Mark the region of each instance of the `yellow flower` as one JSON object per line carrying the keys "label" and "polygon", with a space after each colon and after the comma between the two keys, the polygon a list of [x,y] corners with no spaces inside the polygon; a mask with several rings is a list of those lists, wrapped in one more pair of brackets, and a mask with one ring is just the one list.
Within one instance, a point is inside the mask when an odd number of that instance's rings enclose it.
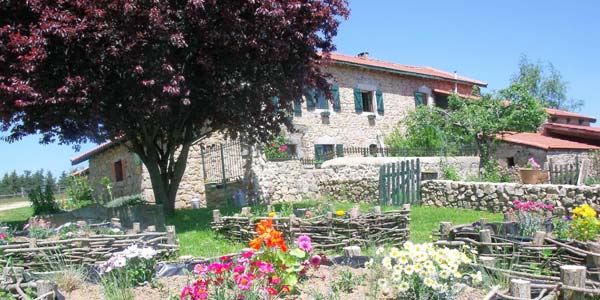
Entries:
{"label": "yellow flower", "polygon": [[275,217],[276,216],[276,212],[272,212],[274,211],[268,213],[269,218],[270,217]]}
{"label": "yellow flower", "polygon": [[337,210],[336,213],[336,215],[341,217],[345,215],[345,211],[343,210]]}

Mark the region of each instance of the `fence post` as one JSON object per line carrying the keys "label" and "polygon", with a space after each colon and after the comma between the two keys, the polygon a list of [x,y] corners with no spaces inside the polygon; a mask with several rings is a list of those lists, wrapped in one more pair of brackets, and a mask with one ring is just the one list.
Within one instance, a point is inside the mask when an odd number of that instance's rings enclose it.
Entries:
{"label": "fence post", "polygon": [[[564,286],[568,286],[584,288],[586,280],[586,269],[584,266],[572,265],[564,265],[560,267],[560,277],[561,281]],[[565,289],[561,289],[561,300],[584,300],[585,296],[583,292],[578,292]]]}
{"label": "fence post", "polygon": [[590,274],[591,279],[598,280],[600,280],[600,274],[597,272],[600,272],[600,243],[589,242],[588,241],[587,246],[588,251],[592,252],[594,254],[588,254],[586,257],[586,266],[591,270],[595,270],[597,274]]}
{"label": "fence post", "polygon": [[213,222],[215,223],[219,223],[220,221],[220,211],[219,209],[215,209],[214,211],[213,209]]}
{"label": "fence post", "polygon": [[[488,229],[484,229],[480,231],[480,242],[483,243],[490,243],[492,242],[491,237],[491,231]],[[484,254],[491,254],[492,252],[492,247],[489,245],[482,245],[481,248],[481,253]]]}
{"label": "fence post", "polygon": [[440,222],[440,239],[442,240],[446,240],[450,237],[449,236],[452,226],[452,222]]}
{"label": "fence post", "polygon": [[515,297],[521,299],[531,299],[531,282],[526,280],[520,279],[512,279],[510,283],[510,288],[509,286],[510,292],[512,297]]}

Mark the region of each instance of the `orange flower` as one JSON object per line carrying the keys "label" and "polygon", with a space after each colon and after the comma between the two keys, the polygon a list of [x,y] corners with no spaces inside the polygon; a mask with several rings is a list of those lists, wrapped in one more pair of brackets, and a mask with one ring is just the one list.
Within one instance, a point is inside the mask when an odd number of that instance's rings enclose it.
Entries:
{"label": "orange flower", "polygon": [[249,245],[252,249],[258,250],[261,248],[263,241],[266,242],[267,247],[271,248],[275,247],[279,247],[282,251],[286,252],[288,249],[287,244],[286,246],[281,232],[274,229],[272,223],[272,219],[266,219],[259,222],[256,226],[256,231],[259,236],[250,242]]}

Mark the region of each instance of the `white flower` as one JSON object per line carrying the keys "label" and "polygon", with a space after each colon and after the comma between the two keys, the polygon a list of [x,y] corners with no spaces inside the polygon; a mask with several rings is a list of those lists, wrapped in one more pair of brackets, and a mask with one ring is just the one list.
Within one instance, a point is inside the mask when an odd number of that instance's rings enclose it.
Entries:
{"label": "white flower", "polygon": [[391,257],[387,256],[382,259],[382,264],[385,268],[389,270],[390,269],[392,268],[391,259]]}
{"label": "white flower", "polygon": [[401,272],[394,271],[392,274],[392,279],[390,279],[394,282],[397,282],[401,280],[402,278],[402,272],[400,271]]}
{"label": "white flower", "polygon": [[403,282],[399,283],[397,287],[398,287],[398,291],[401,293],[406,292],[410,287],[410,285],[406,282]]}
{"label": "white flower", "polygon": [[384,253],[385,250],[384,247],[381,246],[377,248],[376,251],[376,255],[378,255],[378,256]]}
{"label": "white flower", "polygon": [[398,260],[397,261],[398,264],[404,265],[408,263],[409,259],[407,256],[400,256]]}
{"label": "white flower", "polygon": [[120,229],[118,228],[113,228],[111,231],[114,233],[119,233],[120,231]]}
{"label": "white flower", "polygon": [[427,277],[426,277],[423,282],[425,285],[431,288],[435,288],[434,287],[436,284],[435,280],[431,279],[433,278]]}
{"label": "white flower", "polygon": [[139,251],[139,256],[144,259],[150,259],[154,257],[157,253],[157,251],[150,247],[145,247]]}
{"label": "white flower", "polygon": [[382,278],[378,280],[378,284],[380,288],[386,288],[388,284],[387,280],[383,278]]}
{"label": "white flower", "polygon": [[407,273],[405,274],[410,275],[414,273],[414,271],[415,271],[413,266],[411,265],[407,265],[404,269],[404,273]]}
{"label": "white flower", "polygon": [[400,256],[400,252],[398,248],[394,247],[393,246],[390,250],[390,256],[395,259],[396,259]]}
{"label": "white flower", "polygon": [[395,272],[397,272],[402,273],[403,269],[403,266],[399,264],[397,264],[393,266],[394,273]]}
{"label": "white flower", "polygon": [[438,273],[440,278],[445,279],[449,278],[450,276],[450,272],[444,269],[442,270]]}
{"label": "white flower", "polygon": [[475,274],[474,278],[475,282],[479,283],[483,281],[483,278],[482,273],[483,272],[479,271]]}
{"label": "white flower", "polygon": [[126,264],[126,257],[122,256],[118,255],[120,256],[116,256],[114,261],[113,262],[113,266],[116,268],[120,268],[125,266]]}
{"label": "white flower", "polygon": [[373,259],[372,258],[370,259],[365,264],[365,268],[367,268],[367,269],[371,267],[373,263]]}

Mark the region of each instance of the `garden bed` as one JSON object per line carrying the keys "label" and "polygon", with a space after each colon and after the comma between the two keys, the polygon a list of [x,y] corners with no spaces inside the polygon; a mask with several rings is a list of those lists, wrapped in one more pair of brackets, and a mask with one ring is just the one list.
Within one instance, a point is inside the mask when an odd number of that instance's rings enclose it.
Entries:
{"label": "garden bed", "polygon": [[[381,212],[380,207],[375,207],[373,213],[361,214],[356,206],[349,212],[332,210],[314,217],[305,217],[292,215],[280,217],[273,213],[273,224],[276,229],[282,232],[286,241],[295,241],[299,236],[306,235],[311,237],[315,248],[320,249],[333,249],[351,245],[362,245],[373,244],[377,245],[388,244],[401,244],[409,239],[410,235],[409,223],[410,219],[410,206],[406,205],[403,209]],[[219,209],[213,212],[212,229],[225,237],[234,241],[247,241],[256,237],[255,228],[257,223],[263,220],[271,218],[267,216],[251,215],[249,206],[242,209],[242,213],[234,216],[221,216]]]}

